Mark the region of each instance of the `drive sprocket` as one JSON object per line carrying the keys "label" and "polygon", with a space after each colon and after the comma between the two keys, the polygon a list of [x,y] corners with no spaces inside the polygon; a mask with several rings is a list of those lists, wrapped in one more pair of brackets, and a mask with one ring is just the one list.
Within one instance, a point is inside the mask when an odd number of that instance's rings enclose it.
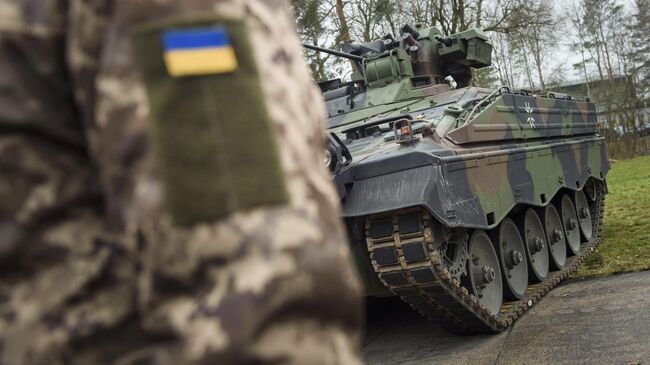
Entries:
{"label": "drive sprocket", "polygon": [[467,245],[469,238],[467,231],[463,230],[457,230],[453,232],[448,240],[443,242],[438,249],[440,255],[443,259],[443,263],[449,272],[451,277],[460,280],[462,276],[467,274],[466,270],[467,266],[466,264],[469,257]]}

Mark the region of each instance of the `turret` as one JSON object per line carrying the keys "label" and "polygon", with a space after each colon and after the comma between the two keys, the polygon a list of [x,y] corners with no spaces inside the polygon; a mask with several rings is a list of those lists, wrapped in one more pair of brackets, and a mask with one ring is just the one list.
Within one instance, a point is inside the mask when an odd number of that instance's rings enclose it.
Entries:
{"label": "turret", "polygon": [[472,29],[445,37],[434,27],[425,28],[419,25],[414,27],[407,24],[400,29],[400,35],[396,40],[390,33],[382,39],[364,43],[343,43],[340,52],[304,45],[309,48],[315,49],[351,59],[356,65],[352,80],[363,83],[368,89],[382,87],[397,81],[410,80],[410,88],[420,88],[445,83],[445,76],[452,76],[459,87],[467,86],[471,78],[470,67],[477,68],[490,66],[492,47],[486,35],[480,29]]}

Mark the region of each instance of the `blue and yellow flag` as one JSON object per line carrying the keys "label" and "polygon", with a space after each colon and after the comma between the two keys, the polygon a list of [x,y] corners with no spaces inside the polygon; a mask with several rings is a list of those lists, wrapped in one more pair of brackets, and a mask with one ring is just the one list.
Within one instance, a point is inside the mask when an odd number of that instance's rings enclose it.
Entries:
{"label": "blue and yellow flag", "polygon": [[226,27],[210,27],[168,31],[163,33],[162,38],[165,65],[169,74],[173,76],[205,75],[232,72],[237,68],[237,59],[228,38]]}

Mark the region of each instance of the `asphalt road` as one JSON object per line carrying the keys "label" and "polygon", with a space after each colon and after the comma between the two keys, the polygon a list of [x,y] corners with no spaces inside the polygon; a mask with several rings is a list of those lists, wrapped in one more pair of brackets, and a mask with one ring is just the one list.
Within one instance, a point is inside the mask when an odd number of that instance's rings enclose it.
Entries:
{"label": "asphalt road", "polygon": [[369,365],[382,364],[618,364],[650,364],[650,271],[597,279],[568,281],[552,291],[508,330],[495,335],[455,336],[430,323],[397,299],[390,298],[371,301],[368,306],[368,326],[362,354]]}

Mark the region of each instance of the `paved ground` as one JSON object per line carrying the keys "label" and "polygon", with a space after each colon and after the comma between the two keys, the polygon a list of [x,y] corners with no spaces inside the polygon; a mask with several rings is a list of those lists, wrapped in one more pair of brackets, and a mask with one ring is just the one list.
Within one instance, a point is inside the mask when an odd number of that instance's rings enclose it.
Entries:
{"label": "paved ground", "polygon": [[650,270],[646,272],[618,275],[607,278],[567,282],[552,291],[508,330],[496,335],[454,336],[431,324],[398,300],[390,298],[378,300],[369,305],[367,334],[364,341],[363,354],[368,364],[433,364],[445,363],[468,364],[577,364],[650,364]]}

